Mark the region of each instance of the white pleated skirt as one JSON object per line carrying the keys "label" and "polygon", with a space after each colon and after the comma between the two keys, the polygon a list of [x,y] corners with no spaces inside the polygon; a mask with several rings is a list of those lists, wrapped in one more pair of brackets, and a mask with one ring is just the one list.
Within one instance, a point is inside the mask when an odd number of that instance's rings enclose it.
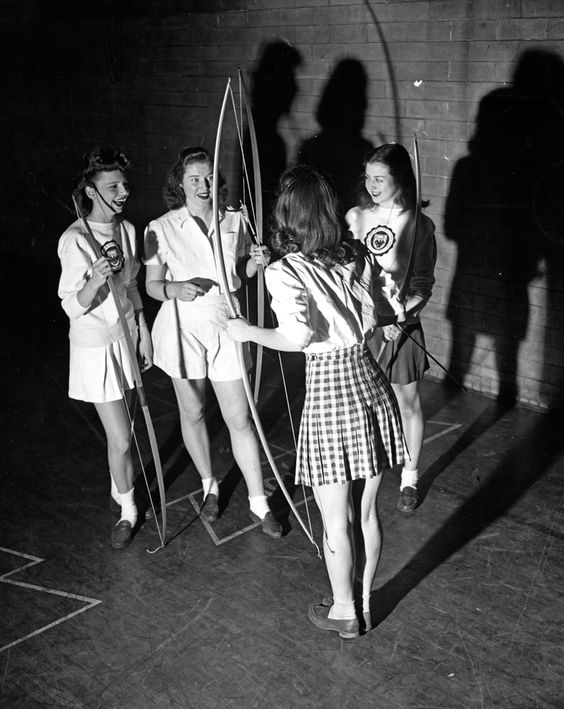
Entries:
{"label": "white pleated skirt", "polygon": [[[69,387],[69,398],[95,403],[102,403],[121,399],[124,391],[134,388],[135,384],[133,370],[124,337],[105,346],[95,347],[79,347],[70,342]],[[136,347],[138,334],[136,330],[130,333]]]}

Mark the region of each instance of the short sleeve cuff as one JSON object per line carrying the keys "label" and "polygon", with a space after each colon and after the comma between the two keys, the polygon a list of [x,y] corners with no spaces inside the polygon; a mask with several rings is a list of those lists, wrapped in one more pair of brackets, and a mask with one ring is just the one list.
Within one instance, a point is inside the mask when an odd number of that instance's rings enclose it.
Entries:
{"label": "short sleeve cuff", "polygon": [[72,320],[76,319],[83,315],[90,309],[79,304],[76,293],[68,296],[62,300],[62,306],[68,317]]}

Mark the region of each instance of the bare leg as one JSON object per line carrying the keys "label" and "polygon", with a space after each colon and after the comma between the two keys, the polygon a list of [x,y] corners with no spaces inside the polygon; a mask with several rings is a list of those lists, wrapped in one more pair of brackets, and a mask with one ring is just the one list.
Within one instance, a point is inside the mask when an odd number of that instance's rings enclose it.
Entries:
{"label": "bare leg", "polygon": [[419,381],[406,384],[391,384],[398,401],[404,432],[408,448],[409,455],[403,467],[407,470],[417,470],[419,458],[423,442],[424,428],[424,420],[421,402],[420,393]]}
{"label": "bare leg", "polygon": [[353,553],[351,540],[349,534],[349,483],[331,484],[313,487],[316,502],[321,512],[324,528],[324,552],[326,565],[332,590],[334,603],[341,605],[354,603],[353,592]]}
{"label": "bare leg", "polygon": [[224,420],[228,428],[234,457],[247,485],[249,497],[264,496],[264,489],[258,442],[251,422],[250,413],[242,381],[238,379],[229,381],[212,382]]}
{"label": "bare leg", "polygon": [[125,493],[133,489],[133,464],[131,456],[131,425],[123,399],[107,402],[93,404],[103,425],[107,440],[107,451],[109,468],[113,479],[120,493]]}
{"label": "bare leg", "polygon": [[280,538],[282,534],[282,527],[270,510],[264,489],[258,441],[251,421],[250,412],[242,380],[238,379],[229,381],[212,381],[214,388],[224,419],[229,430],[233,454],[246,482],[249,497],[250,515],[256,521],[260,522],[263,532],[273,538]]}
{"label": "bare leg", "polygon": [[376,500],[380,484],[383,476],[380,476],[366,480],[361,501],[361,511],[360,515],[365,557],[365,565],[363,570],[362,581],[363,612],[369,611],[368,603],[381,552],[382,536],[378,517]]}
{"label": "bare leg", "polygon": [[423,442],[424,428],[424,421],[419,390],[419,382],[417,381],[406,385],[392,384],[399,405],[405,438],[407,445],[407,456],[401,473],[400,492],[397,507],[401,512],[410,513],[416,508],[418,501],[417,485],[418,481],[418,463]]}
{"label": "bare leg", "polygon": [[119,493],[119,502],[121,511],[120,520],[112,529],[111,538],[112,547],[116,549],[123,549],[129,544],[137,519],[137,508],[134,501],[133,482],[133,464],[131,456],[131,425],[124,399],[110,402],[96,403],[95,407],[106,433],[108,449],[108,461],[111,475]]}
{"label": "bare leg", "polygon": [[205,395],[206,379],[195,380],[181,379],[172,379],[173,384],[179,408],[181,428],[184,444],[196,468],[202,479],[213,477],[211,465],[209,438],[205,418]]}

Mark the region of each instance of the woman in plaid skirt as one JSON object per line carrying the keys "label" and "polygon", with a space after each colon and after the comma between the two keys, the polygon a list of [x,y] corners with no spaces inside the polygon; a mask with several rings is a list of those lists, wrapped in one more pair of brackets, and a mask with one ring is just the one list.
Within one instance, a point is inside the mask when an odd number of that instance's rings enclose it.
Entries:
{"label": "woman in plaid skirt", "polygon": [[359,620],[356,614],[353,592],[354,564],[349,528],[353,516],[358,515],[363,539],[364,568],[356,570],[362,577],[362,623],[365,630],[371,629],[369,597],[381,550],[381,535],[376,506],[376,498],[384,470],[403,462],[404,452],[402,428],[396,400],[387,379],[372,357],[366,343],[375,328],[375,261],[361,242],[344,239],[345,230],[338,216],[334,193],[324,178],[313,168],[302,166],[286,171],[281,179],[279,195],[275,206],[272,248],[283,256],[266,269],[266,280],[279,325],[273,329],[255,327],[242,318],[227,322],[229,336],[240,342],[251,341],[280,351],[303,351],[306,356],[306,394],[299,435],[295,482],[311,486],[323,520],[325,559],[333,597],[309,608],[309,619],[319,628],[338,632],[341,637],[352,638],[359,635]]}

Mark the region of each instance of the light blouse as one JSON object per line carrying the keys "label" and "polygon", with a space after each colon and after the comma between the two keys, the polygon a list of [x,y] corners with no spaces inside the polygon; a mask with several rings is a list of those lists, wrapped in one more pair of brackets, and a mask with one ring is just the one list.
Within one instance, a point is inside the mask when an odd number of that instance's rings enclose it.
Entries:
{"label": "light blouse", "polygon": [[[173,210],[150,222],[145,232],[145,254],[144,263],[148,266],[165,266],[165,281],[186,281],[192,279],[205,279],[208,285],[212,282],[211,287],[201,299],[216,297],[221,293],[217,275],[218,271],[212,238],[215,228],[212,224],[206,236],[187,208],[183,207]],[[240,211],[226,209],[220,216],[221,241],[230,292],[236,292],[241,287],[241,281],[236,271],[237,261],[249,251],[250,239],[247,234],[246,223]]]}
{"label": "light blouse", "polygon": [[[84,227],[81,220],[75,220],[59,238],[58,251],[62,270],[57,293],[62,300],[62,306],[70,320],[69,338],[73,344],[79,347],[95,347],[107,345],[120,339],[123,335],[116,306],[108,284],[102,285],[91,305],[84,307],[78,302],[77,295],[92,275],[92,264],[98,259],[84,234]],[[136,280],[139,269],[134,228],[130,222],[123,220],[119,222],[103,223],[88,221],[95,238],[102,245],[113,239],[120,245],[124,255],[123,269],[112,277],[114,282],[119,300],[132,330],[136,329],[134,311],[142,308],[142,303],[139,293]]]}
{"label": "light blouse", "polygon": [[373,260],[370,256],[359,264],[354,262],[329,268],[317,260],[310,261],[300,253],[287,255],[268,266],[265,272],[265,280],[272,299],[272,307],[278,319],[278,331],[306,353],[318,353],[346,348],[367,341],[376,326],[374,296]]}
{"label": "light blouse", "polygon": [[[375,205],[369,208],[354,207],[346,213],[346,220],[353,237],[363,242],[374,256],[381,270],[377,284],[384,299],[384,307],[379,313],[384,314],[398,314],[397,300],[407,276],[413,240],[413,221],[410,214],[397,207],[384,208]],[[424,305],[430,298],[435,280],[434,269],[436,258],[436,246],[433,222],[425,215],[421,215],[413,256],[411,276],[406,297],[415,296],[419,297]]]}

